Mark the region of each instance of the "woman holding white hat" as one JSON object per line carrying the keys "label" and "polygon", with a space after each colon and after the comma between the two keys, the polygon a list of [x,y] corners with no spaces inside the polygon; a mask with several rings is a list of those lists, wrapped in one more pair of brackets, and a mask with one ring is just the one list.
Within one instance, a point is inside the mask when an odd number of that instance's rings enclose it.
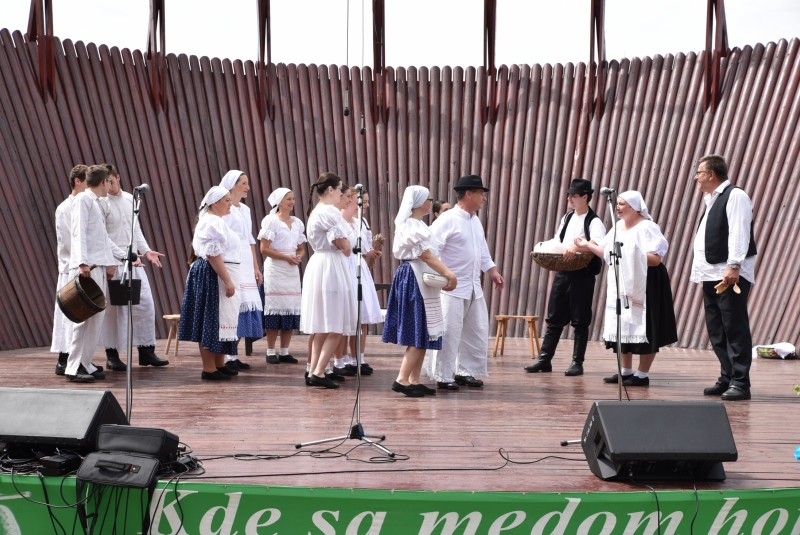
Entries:
{"label": "woman holding white hat", "polygon": [[[299,266],[304,255],[306,238],[304,234],[305,227],[299,219],[291,215],[295,205],[295,195],[290,189],[281,187],[272,192],[268,200],[273,209],[262,221],[259,236],[261,253],[265,256],[264,267],[264,310],[263,327],[266,331],[268,347],[266,361],[271,364],[299,362],[288,351],[293,330],[300,327],[301,299],[301,284]],[[280,354],[276,355],[275,344],[280,333]]]}
{"label": "woman holding white hat", "polygon": [[[253,236],[252,229],[253,222],[251,212],[248,206],[241,202],[250,192],[249,180],[246,174],[239,170],[229,170],[221,181],[220,186],[230,191],[232,203],[230,213],[223,217],[224,221],[239,237],[241,252],[241,275],[240,286],[241,298],[237,333],[240,338],[252,338],[257,339],[263,337],[263,323],[262,316],[263,304],[258,289],[262,282],[262,276],[255,249],[256,240]],[[248,370],[250,366],[231,355],[226,355],[226,365],[233,370]]]}
{"label": "woman holding white hat", "polygon": [[440,244],[422,220],[430,211],[432,203],[428,189],[421,186],[410,186],[405,190],[395,223],[395,233],[393,241],[393,255],[402,262],[393,279],[387,305],[387,311],[382,338],[383,342],[407,346],[397,378],[391,389],[410,397],[421,397],[425,395],[435,395],[435,390],[419,383],[419,377],[427,349],[441,350],[444,324],[439,296],[441,289],[424,283],[425,275],[433,271],[445,277],[447,282],[442,289],[448,291],[455,289],[457,282],[454,273],[438,259]]}
{"label": "woman holding white hat", "polygon": [[210,189],[201,202],[198,220],[194,233],[190,257],[191,268],[186,282],[182,306],[178,340],[198,342],[203,364],[202,380],[228,380],[239,373],[226,367],[224,363],[224,355],[237,355],[237,331],[240,299],[239,286],[240,240],[221,218],[230,213],[232,201],[228,190],[220,186],[215,186]]}
{"label": "woman holding white hat", "polygon": [[[618,195],[616,209],[618,217],[616,232],[612,229],[597,246],[581,238],[576,238],[575,245],[588,247],[595,254],[611,265],[611,255],[615,239],[623,244],[620,262],[620,287],[629,304],[619,317],[621,329],[621,366],[623,386],[649,386],[649,370],[659,349],[678,340],[669,275],[662,261],[670,246],[658,226],[653,220],[639,191],[627,191]],[[617,350],[617,325],[616,302],[618,294],[614,272],[607,273],[607,294],[603,337],[606,342],[606,348]],[[634,373],[632,366],[632,357],[634,353],[639,355],[638,370]],[[604,379],[605,383],[618,383],[618,374]]]}

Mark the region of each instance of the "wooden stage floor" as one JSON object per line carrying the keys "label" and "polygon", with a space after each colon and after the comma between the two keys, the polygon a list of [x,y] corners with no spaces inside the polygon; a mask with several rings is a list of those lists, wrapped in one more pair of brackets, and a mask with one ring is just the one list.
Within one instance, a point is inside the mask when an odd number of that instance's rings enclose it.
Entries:
{"label": "wooden stage floor", "polygon": [[[442,392],[433,397],[411,399],[389,390],[400,362],[400,349],[369,336],[367,359],[376,372],[362,381],[361,420],[367,434],[386,434],[385,446],[409,459],[392,463],[369,464],[362,462],[381,455],[369,447],[360,447],[345,456],[296,454],[295,443],[348,434],[355,397],[355,379],[348,378],[339,390],[328,391],[304,386],[304,364],[265,364],[266,341],[256,341],[253,355],[246,359],[253,367],[227,383],[201,382],[199,352],[195,344],[181,343],[180,356],[169,356],[170,366],[160,369],[133,367],[133,425],[164,428],[178,435],[203,461],[208,481],[283,486],[438,490],[555,492],[635,490],[629,483],[604,482],[590,472],[579,446],[560,447],[561,439],[578,439],[593,401],[617,399],[617,387],[601,381],[615,370],[614,355],[595,342],[590,343],[583,377],[564,377],[573,342],[562,340],[552,374],[526,374],[522,368],[530,362],[528,339],[507,339],[505,357],[489,358],[489,375],[484,388]],[[794,448],[800,444],[800,398],[791,388],[800,381],[800,361],[757,360],[752,367],[753,398],[750,402],[725,403],[739,454],[738,462],[725,464],[727,481],[698,483],[699,489],[743,489],[796,487],[800,478],[800,462],[793,459]],[[718,364],[712,352],[667,348],[655,359],[649,388],[627,388],[632,400],[710,401],[701,392],[717,378]],[[125,410],[125,373],[106,371],[108,379],[89,385],[72,384],[53,374],[56,357],[44,348],[0,352],[0,385],[7,387],[111,390]],[[291,353],[304,362],[307,337],[293,337]],[[505,449],[513,461],[526,462],[553,455],[573,460],[547,459],[534,464],[505,464],[498,451]],[[692,489],[691,482],[659,482],[650,484],[661,489]],[[349,439],[334,450],[343,454],[359,443]],[[163,357],[165,341],[160,340],[156,352]],[[105,362],[104,353],[96,353],[95,363]]]}

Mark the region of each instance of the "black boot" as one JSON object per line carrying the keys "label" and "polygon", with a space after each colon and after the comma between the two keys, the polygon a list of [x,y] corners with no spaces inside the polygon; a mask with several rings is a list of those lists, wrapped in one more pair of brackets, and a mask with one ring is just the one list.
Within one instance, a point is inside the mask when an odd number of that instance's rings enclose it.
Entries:
{"label": "black boot", "polygon": [[169,365],[169,360],[159,358],[155,353],[155,346],[138,346],[139,356],[139,366],[152,366],[157,367]]}
{"label": "black boot", "polygon": [[564,372],[566,376],[578,376],[584,374],[583,365],[588,339],[588,333],[580,335],[576,334],[574,342],[573,359],[572,363],[568,369]]}
{"label": "black boot", "polygon": [[105,350],[107,358],[106,364],[105,366],[107,370],[118,371],[126,371],[127,367],[125,363],[121,361],[117,349],[113,348],[107,348]]}
{"label": "black boot", "polygon": [[524,368],[526,372],[532,373],[541,372],[552,372],[552,368],[551,361],[553,357],[561,335],[562,330],[548,326],[541,346],[540,353],[536,361],[531,365]]}

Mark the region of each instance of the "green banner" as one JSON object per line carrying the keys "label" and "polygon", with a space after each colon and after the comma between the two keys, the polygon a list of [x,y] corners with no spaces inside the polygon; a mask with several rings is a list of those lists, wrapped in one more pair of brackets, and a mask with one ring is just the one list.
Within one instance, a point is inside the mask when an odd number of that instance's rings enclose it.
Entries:
{"label": "green banner", "polygon": [[[636,535],[658,534],[669,535],[707,534],[712,535],[800,535],[800,488],[730,491],[699,491],[697,515],[694,491],[579,493],[531,493],[408,491],[317,488],[186,482],[176,485],[162,482],[150,507],[153,535],[517,535],[521,534]],[[30,501],[45,502],[45,488],[50,504],[58,507],[75,503],[75,479],[16,476],[0,476],[0,533],[11,535],[38,535],[50,533],[83,533],[74,507],[50,508]],[[106,488],[99,500],[96,492],[88,503],[96,533],[141,533],[141,492]]]}

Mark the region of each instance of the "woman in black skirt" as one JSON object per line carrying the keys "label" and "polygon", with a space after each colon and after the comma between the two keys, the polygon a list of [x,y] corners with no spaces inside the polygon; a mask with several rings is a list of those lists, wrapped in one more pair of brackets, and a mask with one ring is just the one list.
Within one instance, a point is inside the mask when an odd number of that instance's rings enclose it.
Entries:
{"label": "woman in black skirt", "polygon": [[228,190],[220,186],[213,186],[202,201],[193,238],[190,258],[191,266],[186,283],[182,305],[178,340],[198,342],[203,364],[202,380],[228,380],[239,373],[226,367],[224,363],[224,355],[237,355],[237,334],[240,299],[239,283],[240,241],[236,233],[227,226],[222,217],[230,213],[232,199]]}
{"label": "woman in black skirt", "polygon": [[[620,264],[620,286],[629,303],[629,308],[624,309],[620,317],[622,354],[620,358],[623,386],[649,386],[649,370],[660,348],[678,341],[672,294],[668,272],[662,261],[670,246],[657,225],[653,220],[639,191],[627,191],[618,196],[616,210],[619,218],[616,229],[616,241],[623,243]],[[607,275],[607,294],[603,337],[607,348],[617,350],[616,282],[612,266]],[[615,239],[615,232],[610,230],[600,244],[594,245],[581,238],[575,240],[576,245],[589,247],[593,253],[611,263],[610,253]],[[634,353],[639,355],[639,364],[636,373],[632,368],[632,357]],[[619,379],[616,374],[603,380],[607,383],[617,383]]]}
{"label": "woman in black skirt", "polygon": [[455,275],[438,259],[439,243],[421,219],[430,211],[432,200],[428,198],[429,190],[421,186],[409,186],[405,191],[395,222],[395,234],[393,240],[393,255],[402,262],[393,279],[387,304],[387,310],[382,337],[383,342],[407,346],[396,381],[392,384],[392,390],[410,397],[421,397],[425,395],[435,395],[435,390],[419,383],[419,378],[426,349],[441,349],[441,338],[444,326],[439,298],[440,290],[422,283],[424,273],[436,272],[447,279],[447,285],[441,289],[448,291],[454,289],[457,283]]}

